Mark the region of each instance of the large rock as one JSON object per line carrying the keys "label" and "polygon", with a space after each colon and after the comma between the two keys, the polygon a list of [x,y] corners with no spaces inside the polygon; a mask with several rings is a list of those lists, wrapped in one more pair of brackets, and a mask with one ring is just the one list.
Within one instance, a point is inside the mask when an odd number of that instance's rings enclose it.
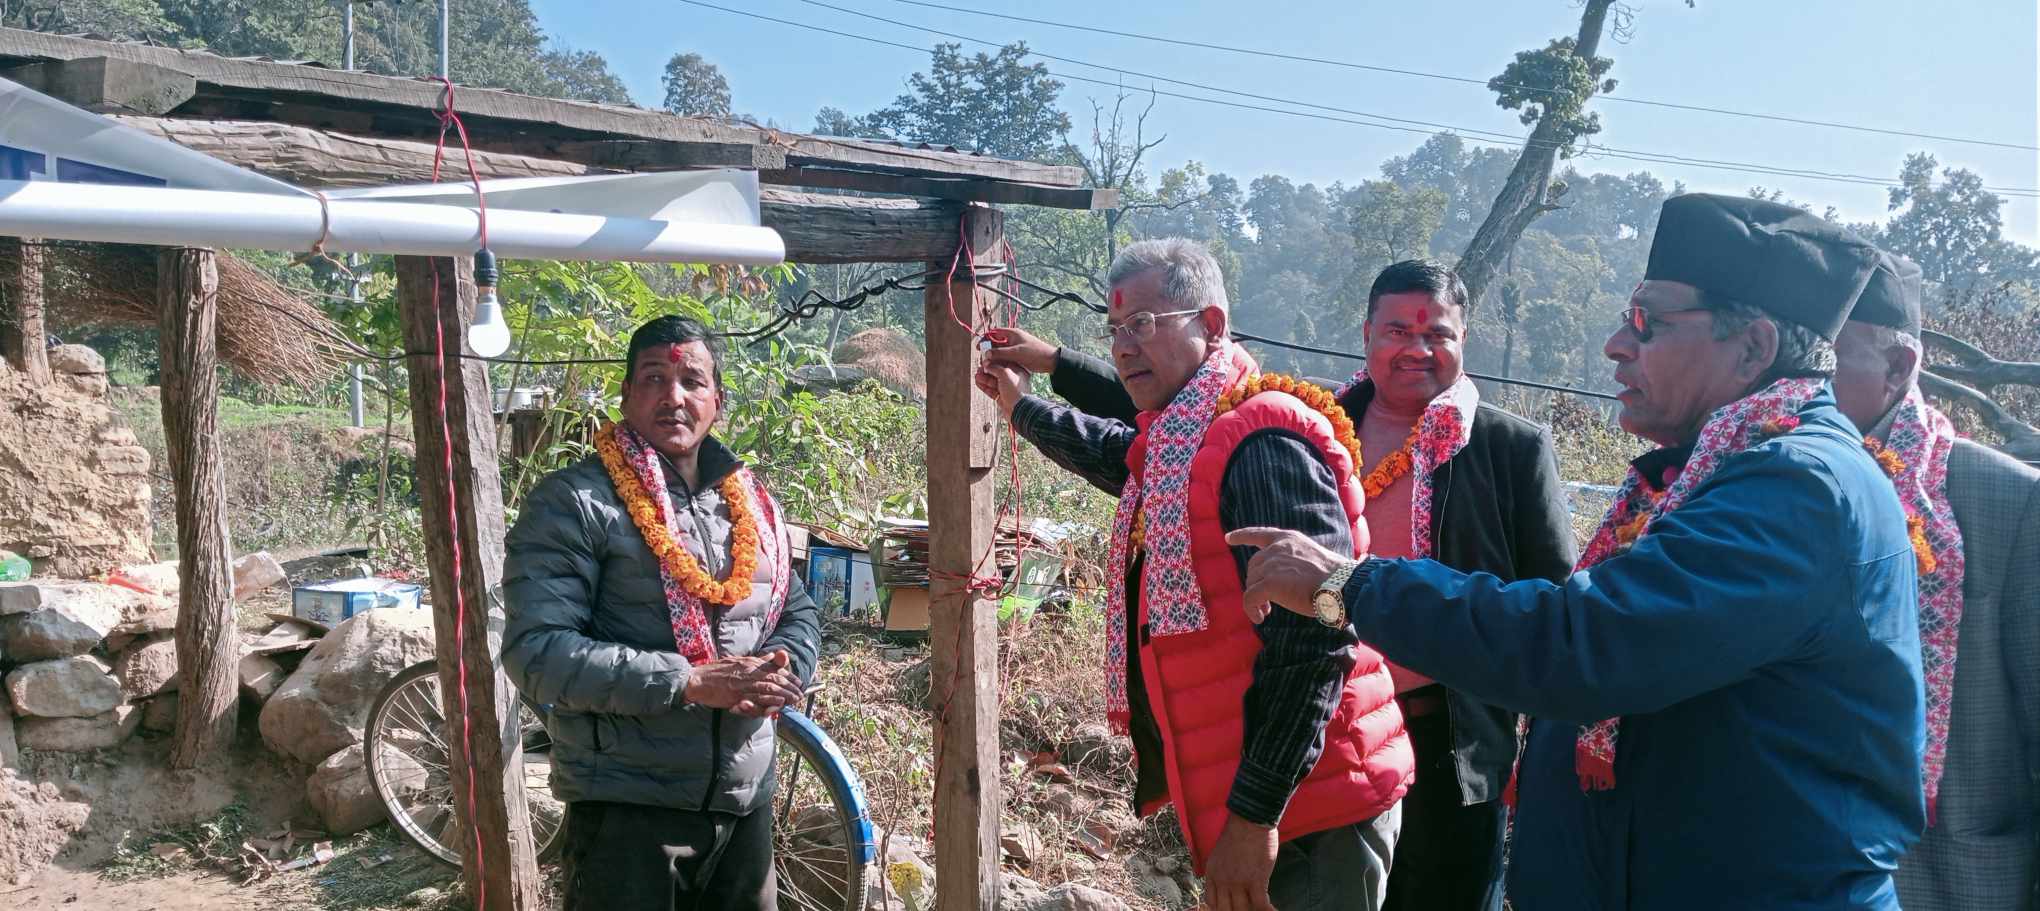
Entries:
{"label": "large rock", "polygon": [[308,803],[319,815],[327,832],[335,836],[344,836],[372,826],[386,818],[385,810],[374,791],[365,763],[363,745],[357,743],[333,754],[322,761],[307,781],[306,792]]}
{"label": "large rock", "polygon": [[54,374],[104,374],[108,371],[104,358],[93,348],[80,344],[59,345],[49,350],[46,355],[49,368]]}
{"label": "large rock", "polygon": [[21,747],[44,751],[77,752],[109,748],[120,745],[135,731],[143,714],[132,705],[123,705],[109,712],[88,718],[22,718],[18,724],[17,733]]}
{"label": "large rock", "polygon": [[177,607],[175,599],[122,586],[89,582],[32,582],[0,583],[0,615],[31,614],[55,610],[102,628],[100,639],[112,634],[140,634],[174,629]]}
{"label": "large rock", "polygon": [[1025,887],[1034,884],[1006,874],[1002,879],[1001,899],[999,905],[1002,911],[1130,911],[1129,906],[1119,898],[1092,887],[1074,883],[1068,883],[1045,889],[1035,885],[1032,891]]}
{"label": "large rock", "polygon": [[176,688],[178,667],[176,643],[173,636],[164,636],[135,643],[120,655],[114,665],[114,673],[130,700],[141,700]]}
{"label": "large rock", "polygon": [[6,774],[6,770],[20,768],[18,743],[15,730],[15,719],[6,699],[0,697],[0,775]]}
{"label": "large rock", "polygon": [[[280,563],[267,551],[245,554],[232,563],[232,598],[239,599],[269,589],[288,580]],[[169,598],[176,598],[181,590],[181,565],[178,560],[123,567],[119,573],[133,583]]]}
{"label": "large rock", "polygon": [[383,686],[402,669],[434,656],[434,636],[431,611],[392,608],[367,611],[341,623],[315,646],[264,707],[260,717],[261,734],[271,749],[313,765],[362,739],[368,711]]}
{"label": "large rock", "polygon": [[101,715],[123,704],[126,694],[105,663],[89,655],[57,660],[36,662],[18,667],[6,677],[6,688],[15,708],[23,714],[45,718],[82,718]]}
{"label": "large rock", "polygon": [[239,660],[237,671],[243,697],[253,700],[256,704],[265,704],[280,688],[286,680],[285,672],[279,663],[268,655],[246,654]]}
{"label": "large rock", "polygon": [[44,606],[8,617],[4,621],[7,654],[15,661],[37,661],[81,655],[95,648],[120,622],[122,615],[118,605],[102,599],[89,598],[58,598],[46,600]]}
{"label": "large rock", "polygon": [[179,695],[172,691],[156,697],[148,701],[142,712],[141,728],[145,731],[159,733],[169,733],[174,731],[179,707]]}

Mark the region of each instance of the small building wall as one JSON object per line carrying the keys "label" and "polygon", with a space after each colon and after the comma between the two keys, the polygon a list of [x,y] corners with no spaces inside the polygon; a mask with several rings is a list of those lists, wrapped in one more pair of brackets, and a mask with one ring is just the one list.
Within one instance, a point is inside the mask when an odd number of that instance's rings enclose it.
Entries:
{"label": "small building wall", "polygon": [[48,352],[53,383],[37,386],[23,374],[0,360],[0,547],[29,557],[36,574],[85,579],[127,565],[150,562],[150,455],[108,406],[105,363],[97,353],[82,345],[65,345]]}

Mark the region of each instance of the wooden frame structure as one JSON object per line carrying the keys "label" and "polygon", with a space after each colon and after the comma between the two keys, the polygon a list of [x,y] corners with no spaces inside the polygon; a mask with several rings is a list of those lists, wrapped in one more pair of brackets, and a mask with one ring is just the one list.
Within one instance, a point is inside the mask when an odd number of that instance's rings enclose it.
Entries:
{"label": "wooden frame structure", "polygon": [[[1083,188],[1079,168],[995,159],[948,148],[805,135],[620,107],[460,88],[455,99],[485,178],[718,168],[754,169],[761,176],[763,223],[779,231],[795,263],[950,263],[965,238],[979,265],[998,261],[1003,220],[992,203],[1089,210],[1116,207],[1116,191]],[[0,76],[219,158],[302,186],[345,187],[428,180],[444,89],[434,82],[0,28]],[[439,655],[459,654],[471,670],[463,684],[454,661],[441,662],[449,718],[458,716],[464,698],[472,724],[472,768],[454,764],[455,794],[476,783],[475,844],[464,848],[467,885],[489,910],[533,908],[539,894],[521,792],[513,696],[494,659],[486,606],[501,570],[503,525],[500,490],[484,469],[495,464],[486,368],[456,355],[475,297],[467,262],[399,257],[399,303],[409,350],[431,350],[436,330],[454,341],[444,362],[413,355],[410,371]],[[997,629],[992,611],[966,581],[994,535],[991,480],[993,413],[970,382],[989,297],[967,281],[930,283],[925,293],[934,662],[939,712],[935,819],[939,909],[991,911],[998,901]],[[232,675],[233,664],[187,658],[185,649],[208,649],[229,617],[218,585],[231,554],[211,530],[218,521],[218,456],[209,439],[217,393],[195,374],[163,395],[176,475],[180,540],[207,541],[182,568],[186,598],[177,636],[185,674]],[[161,274],[165,359],[207,374],[211,365],[205,254],[166,251]],[[33,245],[7,242],[0,279],[21,311],[0,329],[0,352],[32,371],[43,346]],[[180,720],[179,742],[217,728],[222,708],[210,699]],[[185,692],[212,692],[210,680],[188,679]]]}

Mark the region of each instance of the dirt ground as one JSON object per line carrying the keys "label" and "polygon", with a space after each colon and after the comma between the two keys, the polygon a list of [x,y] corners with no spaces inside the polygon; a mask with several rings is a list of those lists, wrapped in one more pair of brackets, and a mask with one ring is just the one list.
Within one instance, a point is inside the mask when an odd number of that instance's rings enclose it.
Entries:
{"label": "dirt ground", "polygon": [[[304,856],[322,835],[304,798],[303,781],[308,770],[264,750],[251,712],[244,715],[233,750],[217,761],[186,773],[166,769],[168,738],[141,734],[120,748],[93,754],[24,753],[22,770],[44,797],[25,809],[45,817],[41,825],[27,813],[14,812],[9,831],[28,850],[58,848],[50,865],[24,882],[0,883],[0,905],[15,909],[103,909],[125,911],[250,908],[296,911],[425,907],[432,909],[459,907],[456,897],[445,895],[457,873],[401,841],[386,824],[332,843],[336,856],[327,863],[250,880],[247,868],[228,860],[245,840],[295,830],[301,834],[291,856]],[[81,817],[84,824],[73,833],[57,820]]]}

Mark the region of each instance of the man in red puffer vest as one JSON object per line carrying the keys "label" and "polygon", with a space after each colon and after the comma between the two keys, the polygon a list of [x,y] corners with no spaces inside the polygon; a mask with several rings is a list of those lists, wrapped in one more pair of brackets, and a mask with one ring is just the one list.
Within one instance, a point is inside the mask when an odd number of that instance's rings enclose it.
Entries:
{"label": "man in red puffer vest", "polygon": [[1260,371],[1250,355],[1228,342],[1228,305],[1218,265],[1197,242],[1170,238],[1133,244],[1110,267],[1111,301],[1105,330],[1121,382],[1141,411],[1136,426],[1098,418],[1024,394],[1028,376],[1010,365],[986,365],[978,378],[1023,435],[1049,458],[1120,498],[1112,543],[1107,655],[1108,712],[1115,729],[1132,735],[1138,767],[1135,802],[1144,815],[1173,802],[1196,870],[1205,880],[1205,903],[1215,910],[1379,908],[1399,828],[1399,802],[1414,776],[1414,760],[1383,657],[1345,631],[1278,611],[1257,627],[1240,607],[1247,553],[1224,543],[1226,532],[1261,524],[1295,530],[1334,550],[1359,553],[1367,544],[1352,425],[1325,391]]}

